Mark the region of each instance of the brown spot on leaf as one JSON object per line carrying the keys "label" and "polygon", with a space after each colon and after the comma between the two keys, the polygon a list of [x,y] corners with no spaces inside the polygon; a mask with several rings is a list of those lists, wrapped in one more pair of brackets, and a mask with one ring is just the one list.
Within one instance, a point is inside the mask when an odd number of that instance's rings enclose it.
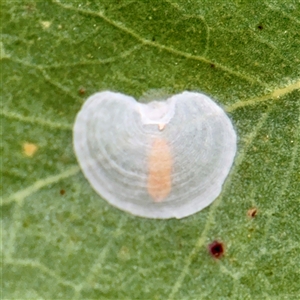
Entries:
{"label": "brown spot on leaf", "polygon": [[256,27],[260,30],[264,30],[262,29],[264,28],[262,24],[261,24]]}
{"label": "brown spot on leaf", "polygon": [[60,190],[60,195],[63,195],[67,192],[63,189]]}
{"label": "brown spot on leaf", "polygon": [[224,254],[225,250],[224,244],[223,243],[216,240],[209,244],[208,247],[209,252],[211,255],[212,256],[217,259],[221,258]]}
{"label": "brown spot on leaf", "polygon": [[215,64],[211,63],[210,66],[211,68],[215,68],[216,67]]}
{"label": "brown spot on leaf", "polygon": [[86,89],[82,87],[81,87],[78,92],[80,95],[84,95],[86,93]]}
{"label": "brown spot on leaf", "polygon": [[257,208],[252,208],[247,211],[247,215],[252,218],[254,218],[257,214]]}
{"label": "brown spot on leaf", "polygon": [[38,149],[38,146],[36,144],[25,142],[23,145],[23,152],[26,156],[31,157],[35,154]]}

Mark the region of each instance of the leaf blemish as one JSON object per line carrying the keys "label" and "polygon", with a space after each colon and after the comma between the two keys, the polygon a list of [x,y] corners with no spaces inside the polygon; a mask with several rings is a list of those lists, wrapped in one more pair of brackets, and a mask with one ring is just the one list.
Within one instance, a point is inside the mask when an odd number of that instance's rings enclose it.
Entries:
{"label": "leaf blemish", "polygon": [[261,25],[259,25],[256,27],[260,30],[263,30],[263,25],[259,24]]}
{"label": "leaf blemish", "polygon": [[80,95],[84,95],[86,93],[86,89],[82,87],[81,87],[78,92]]}
{"label": "leaf blemish", "polygon": [[221,258],[224,254],[225,250],[224,244],[223,243],[216,240],[214,241],[208,245],[208,250],[210,254],[213,258],[217,259]]}
{"label": "leaf blemish", "polygon": [[247,215],[252,218],[254,218],[257,214],[257,208],[252,208],[247,211]]}
{"label": "leaf blemish", "polygon": [[42,25],[43,29],[47,29],[51,26],[52,22],[48,21],[41,21],[40,24]]}
{"label": "leaf blemish", "polygon": [[63,189],[60,190],[60,195],[63,195],[67,192]]}
{"label": "leaf blemish", "polygon": [[35,154],[38,149],[38,146],[36,144],[25,142],[23,145],[23,152],[25,155],[26,156],[31,157]]}

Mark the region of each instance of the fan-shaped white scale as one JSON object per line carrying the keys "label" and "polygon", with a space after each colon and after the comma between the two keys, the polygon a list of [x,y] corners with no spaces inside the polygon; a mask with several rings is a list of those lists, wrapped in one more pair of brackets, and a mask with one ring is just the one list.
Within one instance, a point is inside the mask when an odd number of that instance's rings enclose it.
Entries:
{"label": "fan-shaped white scale", "polygon": [[135,215],[150,218],[182,218],[195,213],[207,206],[220,194],[222,185],[230,170],[236,151],[236,135],[230,120],[222,109],[213,101],[205,95],[193,92],[185,92],[171,97],[166,101],[154,101],[147,104],[138,103],[134,98],[122,94],[105,91],[93,95],[86,101],[77,115],[74,127],[74,148],[78,161],[85,176],[97,193],[104,197],[108,202],[122,210],[126,211]]}

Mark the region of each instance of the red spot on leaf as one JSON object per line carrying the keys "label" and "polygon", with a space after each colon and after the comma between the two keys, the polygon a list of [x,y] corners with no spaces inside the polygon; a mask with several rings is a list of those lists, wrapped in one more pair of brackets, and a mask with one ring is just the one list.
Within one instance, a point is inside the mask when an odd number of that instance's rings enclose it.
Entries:
{"label": "red spot on leaf", "polygon": [[208,245],[208,248],[210,255],[217,259],[221,258],[224,254],[225,250],[224,244],[222,242],[216,241],[214,241]]}

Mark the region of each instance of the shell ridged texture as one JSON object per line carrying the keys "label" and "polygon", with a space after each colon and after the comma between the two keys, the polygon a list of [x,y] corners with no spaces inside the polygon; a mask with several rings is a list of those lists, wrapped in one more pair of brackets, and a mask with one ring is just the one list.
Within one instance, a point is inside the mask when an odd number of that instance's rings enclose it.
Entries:
{"label": "shell ridged texture", "polygon": [[173,96],[166,101],[156,101],[146,104],[137,103],[134,98],[118,93],[106,91],[92,95],[84,104],[77,116],[74,127],[74,148],[78,161],[85,176],[96,191],[111,204],[135,215],[151,218],[182,218],[195,213],[207,206],[220,194],[222,185],[230,170],[236,151],[236,135],[230,120],[222,109],[208,97],[200,93],[186,92]]}

